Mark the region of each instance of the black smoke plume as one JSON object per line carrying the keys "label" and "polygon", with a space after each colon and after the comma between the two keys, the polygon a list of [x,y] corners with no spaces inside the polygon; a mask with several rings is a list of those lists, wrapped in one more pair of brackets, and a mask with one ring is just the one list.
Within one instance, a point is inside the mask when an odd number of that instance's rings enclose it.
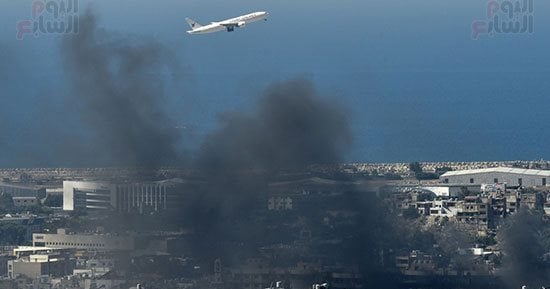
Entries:
{"label": "black smoke plume", "polygon": [[205,177],[207,184],[204,190],[194,200],[190,201],[183,219],[194,227],[198,234],[199,241],[195,243],[197,251],[205,251],[220,256],[231,250],[226,247],[217,249],[207,240],[230,240],[251,248],[256,247],[254,242],[266,234],[265,224],[254,216],[255,208],[263,205],[258,200],[259,196],[266,191],[269,178],[281,171],[290,171],[303,170],[312,164],[341,162],[351,142],[351,132],[345,110],[333,100],[321,97],[310,82],[304,79],[296,79],[272,85],[259,98],[256,109],[252,113],[235,112],[224,114],[221,118],[220,127],[208,136],[201,147],[194,165]]}
{"label": "black smoke plume", "polygon": [[221,117],[221,128],[208,136],[201,149],[197,164],[201,170],[227,173],[229,171],[256,170],[272,172],[283,169],[303,169],[312,164],[333,163],[341,161],[344,153],[351,143],[351,132],[349,127],[347,114],[336,102],[320,98],[311,83],[304,79],[297,79],[286,82],[275,84],[268,88],[259,101],[257,111],[251,114],[239,113],[227,113]]}
{"label": "black smoke plume", "polygon": [[550,282],[548,266],[544,262],[543,257],[546,252],[541,242],[540,234],[540,230],[546,226],[543,222],[542,214],[523,209],[511,218],[506,226],[500,230],[499,237],[502,243],[503,259],[502,269],[500,276],[510,288],[521,288],[522,285],[527,285],[531,288],[540,288],[540,286],[547,286]]}
{"label": "black smoke plume", "polygon": [[158,42],[150,40],[142,40],[107,32],[97,27],[97,19],[89,8],[80,18],[80,33],[64,39],[62,52],[73,89],[73,101],[84,121],[93,131],[94,150],[106,155],[109,159],[110,165],[127,166],[140,166],[153,167],[166,164],[178,157],[176,147],[179,137],[170,124],[170,120],[163,112],[162,102],[165,96],[163,75],[167,72],[172,75],[178,75],[178,69],[173,54]]}

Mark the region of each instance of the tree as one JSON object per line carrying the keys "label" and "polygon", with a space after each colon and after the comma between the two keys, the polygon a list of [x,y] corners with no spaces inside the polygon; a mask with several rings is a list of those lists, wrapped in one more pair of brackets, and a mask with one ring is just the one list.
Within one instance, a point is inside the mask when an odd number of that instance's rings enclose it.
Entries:
{"label": "tree", "polygon": [[437,179],[439,178],[439,174],[435,173],[425,173],[423,170],[422,165],[418,162],[411,162],[409,165],[409,170],[414,173],[416,179],[419,180],[426,180]]}
{"label": "tree", "polygon": [[9,245],[19,245],[26,244],[27,228],[23,225],[11,223],[4,223],[0,225],[0,245],[4,246]]}
{"label": "tree", "polygon": [[9,194],[4,193],[0,193],[0,213],[5,214],[5,213],[9,213],[13,211],[15,207],[12,196]]}
{"label": "tree", "polygon": [[444,166],[442,167],[440,167],[436,168],[436,173],[439,175],[441,175],[447,172],[452,171],[454,170],[450,167]]}
{"label": "tree", "polygon": [[476,243],[486,246],[492,246],[497,244],[497,241],[496,241],[494,236],[490,235],[486,235],[488,236],[481,236],[476,238]]}
{"label": "tree", "polygon": [[415,173],[415,175],[422,173],[423,171],[421,164],[418,162],[411,162],[409,165],[409,170],[414,173]]}

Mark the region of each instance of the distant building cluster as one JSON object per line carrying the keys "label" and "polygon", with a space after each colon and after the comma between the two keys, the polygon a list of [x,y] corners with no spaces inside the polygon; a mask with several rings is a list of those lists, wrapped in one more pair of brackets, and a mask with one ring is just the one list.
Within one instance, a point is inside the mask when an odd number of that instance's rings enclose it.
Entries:
{"label": "distant building cluster", "polygon": [[[422,168],[424,172],[437,174],[449,171],[458,171],[484,169],[496,168],[500,167],[507,168],[550,170],[550,161],[542,160],[537,161],[496,161],[474,162],[420,162],[419,164]],[[313,170],[327,173],[334,172],[342,172],[350,174],[367,174],[371,176],[399,176],[405,179],[414,176],[410,169],[410,163],[350,163],[330,166],[312,166]]]}
{"label": "distant building cluster", "polygon": [[[237,210],[244,216],[260,223],[253,223],[261,233],[240,241],[236,236],[249,228],[226,216],[224,204],[210,203],[206,210],[196,210],[205,217],[222,219],[224,234],[211,234],[210,223],[196,222],[191,198],[209,197],[201,187],[208,182],[208,177],[183,179],[179,177],[190,172],[162,171],[163,178],[125,178],[133,172],[123,170],[123,177],[100,178],[96,176],[112,173],[109,169],[76,169],[75,176],[68,169],[59,169],[50,177],[47,168],[12,172],[1,170],[5,179],[0,185],[4,212],[0,218],[3,242],[0,248],[0,288],[19,289],[131,289],[230,289],[234,288],[261,289],[309,288],[318,289],[353,289],[370,288],[359,264],[347,261],[356,257],[371,256],[364,262],[383,270],[382,277],[401,282],[397,288],[426,288],[425,283],[435,280],[441,284],[462,284],[462,288],[486,288],[474,282],[492,282],[497,271],[502,253],[495,240],[496,233],[508,217],[525,208],[543,212],[546,219],[550,221],[550,172],[529,163],[484,162],[480,163],[421,163],[422,170],[437,172],[438,178],[420,182],[409,164],[349,164],[333,166],[318,166],[299,177],[285,175],[258,188],[254,200]],[[384,234],[385,228],[378,228],[378,219],[389,213],[416,235],[432,230],[441,233],[444,229],[452,227],[476,237],[476,243],[454,248],[445,239],[432,243],[430,238],[415,243],[386,248],[354,247],[358,224]],[[179,218],[171,230],[162,230],[156,220],[166,221],[175,217]],[[48,207],[46,200],[53,198],[61,201],[61,205]],[[201,260],[196,251],[205,251],[208,257]],[[193,214],[179,214],[182,208],[189,209]],[[384,179],[384,175],[398,176],[403,179]],[[141,222],[151,226],[141,231]],[[345,257],[335,256],[334,251],[342,252]],[[229,253],[222,257],[219,248]],[[103,221],[102,226],[94,226],[98,220]],[[237,201],[229,196],[225,202]],[[112,224],[116,229],[105,228]]]}
{"label": "distant building cluster", "polygon": [[531,209],[545,209],[545,213],[550,213],[550,193],[547,187],[546,179],[550,177],[550,171],[496,167],[498,168],[493,168],[447,172],[440,177],[441,184],[435,185],[422,185],[414,186],[408,185],[395,187],[395,191],[400,193],[392,195],[394,206],[399,209],[416,209],[418,214],[432,218],[442,218],[462,224],[472,225],[482,229],[491,229],[499,225],[499,221],[511,214],[517,212],[521,206]]}

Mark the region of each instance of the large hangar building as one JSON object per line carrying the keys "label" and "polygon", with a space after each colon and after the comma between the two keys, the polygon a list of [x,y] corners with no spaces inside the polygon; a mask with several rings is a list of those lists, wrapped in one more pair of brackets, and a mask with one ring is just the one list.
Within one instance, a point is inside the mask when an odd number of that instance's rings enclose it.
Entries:
{"label": "large hangar building", "polygon": [[456,184],[481,185],[482,184],[503,183],[509,186],[521,186],[526,187],[547,186],[550,180],[550,170],[542,170],[502,167],[497,167],[493,168],[475,169],[470,170],[450,171],[440,176],[441,183]]}

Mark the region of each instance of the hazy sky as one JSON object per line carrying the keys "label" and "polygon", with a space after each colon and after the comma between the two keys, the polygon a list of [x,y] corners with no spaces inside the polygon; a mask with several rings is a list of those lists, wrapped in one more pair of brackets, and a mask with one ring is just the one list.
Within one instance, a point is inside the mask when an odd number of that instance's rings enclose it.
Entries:
{"label": "hazy sky", "polygon": [[[534,0],[534,33],[481,35],[478,40],[472,40],[471,27],[473,20],[487,20],[486,0],[387,0],[341,1],[237,0],[233,1],[193,0],[145,1],[141,0],[93,1],[80,0],[80,12],[91,3],[99,17],[99,26],[111,31],[154,38],[175,52],[185,72],[184,80],[168,88],[167,110],[176,125],[189,127],[191,142],[198,143],[203,135],[215,127],[217,115],[224,111],[251,107],[258,95],[270,83],[301,76],[312,79],[321,94],[335,97],[349,109],[354,134],[354,145],[349,161],[400,161],[497,160],[550,158],[550,126],[547,120],[550,116],[550,74],[549,1]],[[33,165],[64,165],[56,160],[43,157],[35,164],[30,150],[47,156],[52,146],[66,141],[59,132],[84,129],[78,122],[68,121],[72,105],[64,100],[70,91],[61,60],[60,35],[43,35],[17,40],[15,27],[18,21],[31,18],[31,0],[0,0],[0,83],[1,87],[0,120],[0,166]],[[254,24],[234,32],[205,35],[187,35],[186,15],[203,24],[258,10],[270,11],[269,21]]]}

